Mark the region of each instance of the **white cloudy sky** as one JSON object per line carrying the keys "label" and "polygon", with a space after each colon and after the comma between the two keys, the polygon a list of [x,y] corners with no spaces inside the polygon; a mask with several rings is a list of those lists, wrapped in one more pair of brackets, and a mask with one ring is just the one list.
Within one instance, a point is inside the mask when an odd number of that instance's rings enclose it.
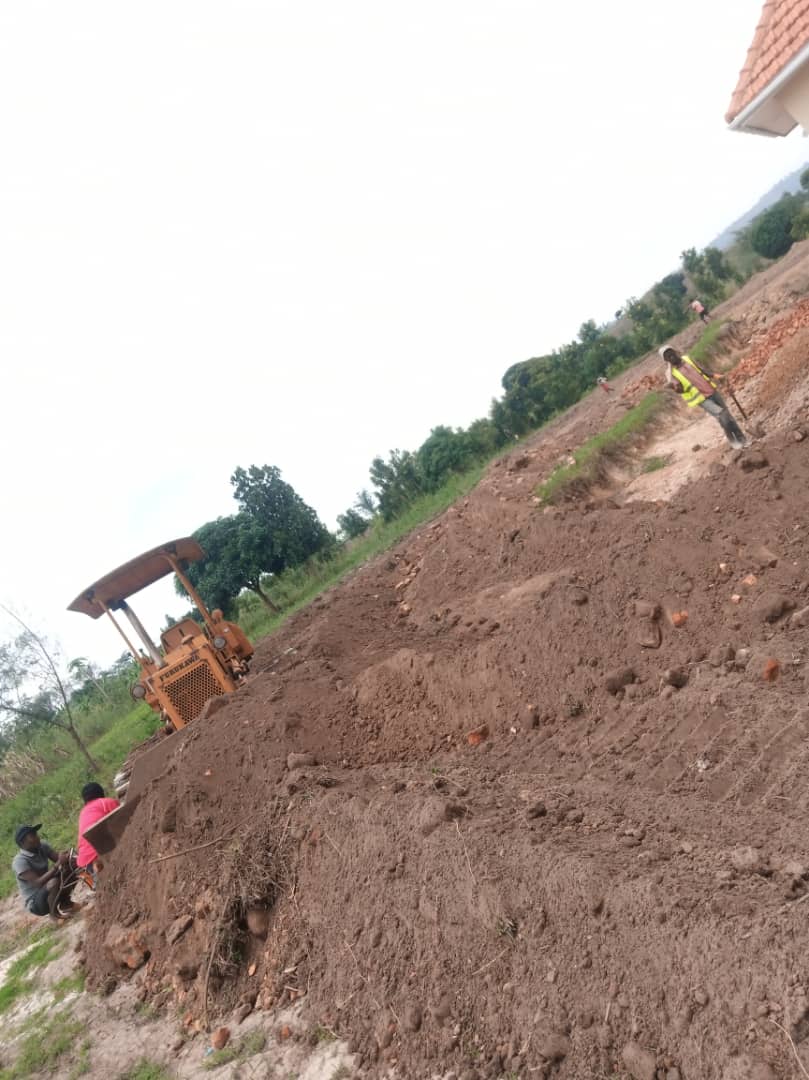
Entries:
{"label": "white cloudy sky", "polygon": [[[703,244],[809,154],[799,134],[778,142],[728,133],[722,118],[760,11],[761,0],[583,1],[566,5],[540,0],[262,0],[148,0],[134,5],[27,0],[0,6],[0,350],[2,354],[0,597],[62,641],[66,652],[108,660],[121,651],[112,628],[64,611],[68,601],[94,578],[141,551],[233,509],[228,477],[237,464],[273,463],[330,524],[366,482],[369,460],[395,446],[415,448],[437,422],[462,425],[485,412],[507,366],[571,339],[585,318],[607,319],[621,302],[673,268],[683,247]],[[174,601],[160,586],[140,610],[156,621]]]}

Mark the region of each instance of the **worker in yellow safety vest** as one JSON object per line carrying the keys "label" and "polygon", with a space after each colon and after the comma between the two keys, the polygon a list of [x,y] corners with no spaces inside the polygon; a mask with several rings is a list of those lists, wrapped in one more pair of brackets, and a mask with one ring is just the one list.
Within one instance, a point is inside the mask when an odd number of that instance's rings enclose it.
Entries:
{"label": "worker in yellow safety vest", "polygon": [[666,382],[676,393],[681,394],[686,404],[690,407],[700,406],[704,411],[717,419],[723,429],[728,440],[734,449],[742,449],[751,443],[745,435],[730,412],[724,399],[717,387],[717,382],[722,376],[706,372],[688,356],[682,355],[669,345],[659,349],[659,354],[666,364]]}

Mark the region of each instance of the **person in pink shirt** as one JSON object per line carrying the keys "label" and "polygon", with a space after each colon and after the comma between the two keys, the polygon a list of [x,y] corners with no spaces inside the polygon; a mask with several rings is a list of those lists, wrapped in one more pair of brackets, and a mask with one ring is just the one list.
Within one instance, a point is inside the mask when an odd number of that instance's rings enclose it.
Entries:
{"label": "person in pink shirt", "polygon": [[81,793],[84,804],[79,816],[78,829],[78,845],[77,864],[79,868],[86,869],[95,877],[95,873],[98,869],[98,853],[89,841],[82,834],[102,818],[120,806],[119,800],[112,798],[107,798],[102,787],[98,783],[92,782],[84,786]]}
{"label": "person in pink shirt", "polygon": [[692,310],[696,313],[703,323],[707,324],[711,319],[710,313],[698,298],[695,298],[689,305]]}

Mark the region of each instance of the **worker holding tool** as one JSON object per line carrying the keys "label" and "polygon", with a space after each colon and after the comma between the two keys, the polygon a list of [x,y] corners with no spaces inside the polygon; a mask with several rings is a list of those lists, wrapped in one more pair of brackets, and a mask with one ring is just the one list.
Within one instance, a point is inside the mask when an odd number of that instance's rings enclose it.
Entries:
{"label": "worker holding tool", "polygon": [[601,389],[607,393],[613,392],[613,389],[605,377],[601,376],[597,378],[597,384]]}
{"label": "worker holding tool", "polygon": [[[71,901],[71,895],[76,883],[75,869],[69,851],[58,853],[38,836],[41,824],[31,825],[22,825],[15,831],[15,841],[19,849],[12,863],[12,868],[24,906],[29,914],[40,916],[49,915],[53,921],[65,918],[79,908]],[[51,861],[55,865],[49,868]]]}
{"label": "worker holding tool", "polygon": [[[717,389],[717,381],[723,376],[706,372],[689,357],[681,354],[670,346],[664,346],[659,351],[661,357],[666,363],[666,383],[677,393],[682,395],[684,400],[689,407],[700,406],[705,411],[717,419],[723,429],[728,440],[734,449],[742,449],[749,445],[750,441],[745,435],[730,412],[724,399]],[[731,395],[745,418],[745,414],[731,390]]]}

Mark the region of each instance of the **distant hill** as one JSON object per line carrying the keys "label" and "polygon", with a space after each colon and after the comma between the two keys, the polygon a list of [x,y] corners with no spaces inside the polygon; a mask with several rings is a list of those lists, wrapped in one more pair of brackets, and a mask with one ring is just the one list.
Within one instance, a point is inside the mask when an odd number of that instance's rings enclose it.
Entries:
{"label": "distant hill", "polygon": [[736,233],[750,223],[753,219],[780,199],[782,195],[800,190],[800,176],[805,170],[807,166],[803,165],[780,181],[773,187],[748,211],[729,226],[711,242],[711,245],[725,251],[734,243]]}

